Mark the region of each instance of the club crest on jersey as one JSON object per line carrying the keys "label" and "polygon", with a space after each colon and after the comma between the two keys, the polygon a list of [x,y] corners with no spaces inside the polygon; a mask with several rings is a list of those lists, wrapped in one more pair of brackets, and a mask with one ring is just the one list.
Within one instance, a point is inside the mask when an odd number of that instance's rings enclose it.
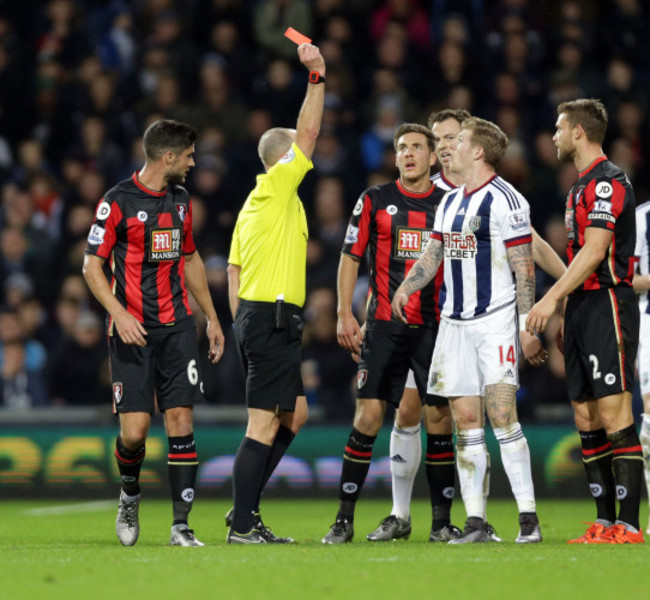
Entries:
{"label": "club crest on jersey", "polygon": [[113,389],[113,399],[116,405],[119,405],[123,397],[123,386],[122,382],[115,382],[112,387]]}
{"label": "club crest on jersey", "polygon": [[468,227],[470,231],[474,233],[480,229],[482,220],[481,216],[471,216],[469,219],[468,223]]}
{"label": "club crest on jersey", "polygon": [[445,257],[455,260],[474,259],[477,252],[477,243],[475,235],[472,233],[449,232],[443,234]]}
{"label": "club crest on jersey", "polygon": [[394,205],[390,205],[386,208],[386,212],[390,215],[395,215],[398,211],[397,207]]}
{"label": "club crest on jersey", "polygon": [[568,239],[573,241],[574,237],[574,210],[566,210],[565,215],[565,227]]}
{"label": "club crest on jersey", "polygon": [[148,216],[147,212],[143,211],[138,211],[137,216],[138,220],[142,222],[146,222],[148,218]]}
{"label": "club crest on jersey", "polygon": [[178,203],[175,205],[179,217],[182,223],[184,221],[187,213],[187,209],[186,204],[182,203]]}
{"label": "club crest on jersey", "polygon": [[181,253],[181,230],[177,226],[176,228],[152,229],[151,234],[149,248],[149,262],[168,261],[179,261]]}
{"label": "club crest on jersey", "polygon": [[407,228],[401,227],[397,229],[397,242],[395,247],[394,258],[405,260],[415,260],[419,259],[431,235],[431,231],[427,229]]}

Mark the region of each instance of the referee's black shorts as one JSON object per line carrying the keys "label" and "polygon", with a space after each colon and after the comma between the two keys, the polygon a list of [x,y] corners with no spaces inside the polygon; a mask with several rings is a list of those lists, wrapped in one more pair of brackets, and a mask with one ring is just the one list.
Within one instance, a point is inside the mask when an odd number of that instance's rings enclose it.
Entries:
{"label": "referee's black shorts", "polygon": [[276,326],[276,308],[275,303],[241,300],[235,316],[234,329],[238,349],[246,377],[246,402],[248,408],[279,409],[290,412],[294,411],[297,396],[304,395],[301,373],[301,343],[303,326],[302,309],[296,305],[285,303],[285,317],[282,329]]}
{"label": "referee's black shorts", "polygon": [[382,400],[398,406],[403,394],[409,368],[413,370],[417,389],[423,403],[432,406],[446,406],[448,402],[447,398],[427,393],[427,380],[437,333],[437,328],[403,325],[392,322],[375,322],[366,331],[357,376],[357,398]]}
{"label": "referee's black shorts", "polygon": [[116,331],[109,339],[109,358],[113,392],[113,409],[115,413],[140,412],[154,414],[156,400],[161,413],[170,408],[193,405],[203,403],[203,385],[199,367],[197,338],[193,317],[178,330],[172,329],[157,332],[149,331],[146,339],[147,345],[143,347],[123,343]]}
{"label": "referee's black shorts", "polygon": [[618,286],[614,288],[575,292],[569,296],[565,313],[564,338],[564,350],[568,395],[571,400],[590,400],[633,390],[635,365],[639,336],[640,317],[637,296],[631,287]]}

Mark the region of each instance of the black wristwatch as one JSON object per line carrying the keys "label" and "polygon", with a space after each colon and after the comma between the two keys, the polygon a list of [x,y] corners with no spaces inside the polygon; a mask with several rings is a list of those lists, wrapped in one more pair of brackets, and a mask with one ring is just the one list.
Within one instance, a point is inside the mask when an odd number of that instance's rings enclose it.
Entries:
{"label": "black wristwatch", "polygon": [[317,71],[310,71],[309,74],[308,79],[309,83],[315,84],[324,83],[326,82],[326,79],[324,75],[322,75]]}

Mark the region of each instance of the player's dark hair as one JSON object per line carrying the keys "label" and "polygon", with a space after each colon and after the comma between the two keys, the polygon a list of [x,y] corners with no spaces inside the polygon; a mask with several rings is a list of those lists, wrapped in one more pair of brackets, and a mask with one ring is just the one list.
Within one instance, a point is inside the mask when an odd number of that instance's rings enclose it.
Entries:
{"label": "player's dark hair", "polygon": [[143,148],[147,159],[152,160],[158,160],[165,152],[170,151],[179,154],[184,151],[195,143],[198,137],[197,131],[191,126],[185,123],[173,120],[162,119],[154,122],[148,127],[143,136]]}
{"label": "player's dark hair", "polygon": [[431,153],[435,148],[435,144],[433,135],[430,129],[420,124],[414,123],[404,123],[395,130],[393,141],[395,150],[397,150],[398,141],[400,137],[408,133],[418,133],[424,135],[427,140],[427,144]]}
{"label": "player's dark hair", "polygon": [[509,141],[507,135],[503,132],[499,126],[492,122],[475,117],[471,117],[463,122],[462,129],[471,131],[472,135],[472,147],[480,147],[484,149],[485,162],[495,168],[503,157]]}
{"label": "player's dark hair", "polygon": [[465,120],[471,118],[471,114],[466,109],[444,109],[440,111],[435,111],[430,114],[427,121],[427,126],[430,130],[434,124],[442,122],[449,119],[455,119],[461,126]]}
{"label": "player's dark hair", "polygon": [[588,141],[602,144],[606,132],[608,121],[608,114],[606,109],[602,102],[598,99],[579,99],[571,101],[563,102],[558,106],[557,110],[558,116],[564,113],[572,128],[581,124]]}

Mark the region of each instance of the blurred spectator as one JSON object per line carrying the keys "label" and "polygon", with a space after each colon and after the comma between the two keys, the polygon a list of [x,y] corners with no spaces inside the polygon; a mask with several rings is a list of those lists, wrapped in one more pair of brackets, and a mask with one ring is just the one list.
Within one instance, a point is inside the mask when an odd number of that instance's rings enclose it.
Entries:
{"label": "blurred spectator", "polygon": [[69,405],[108,404],[111,398],[111,389],[108,365],[108,351],[101,319],[92,311],[82,311],[74,324],[71,336],[66,336],[52,356],[49,367],[49,385],[52,402],[58,405]]}
{"label": "blurred spectator", "polygon": [[336,331],[337,324],[336,309],[336,295],[332,288],[321,287],[311,291],[305,305],[305,325],[302,358],[303,381],[308,402],[322,407],[326,419],[330,421],[340,421],[349,420],[354,413],[353,387],[357,366],[349,354],[338,345]]}
{"label": "blurred spectator", "polygon": [[33,407],[42,406],[48,403],[48,397],[41,371],[28,367],[26,362],[25,346],[21,339],[1,344],[0,353],[0,407],[13,410],[25,410]]}
{"label": "blurred spectator", "polygon": [[260,0],[254,11],[254,34],[256,42],[272,57],[281,57],[295,62],[297,57],[294,45],[284,37],[285,30],[290,26],[309,37],[312,29],[312,13],[310,3],[305,0]]}

